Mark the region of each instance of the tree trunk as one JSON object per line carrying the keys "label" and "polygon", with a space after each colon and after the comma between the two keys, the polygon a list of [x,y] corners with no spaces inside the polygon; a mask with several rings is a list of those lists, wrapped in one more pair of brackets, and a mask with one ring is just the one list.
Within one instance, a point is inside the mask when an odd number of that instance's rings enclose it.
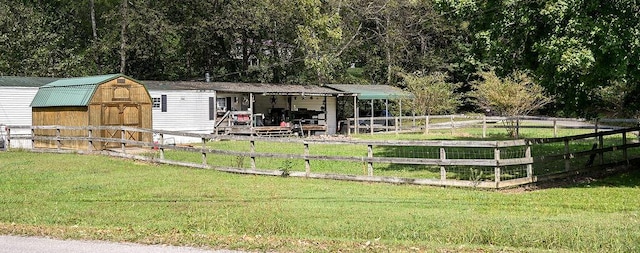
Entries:
{"label": "tree trunk", "polygon": [[385,16],[386,21],[385,38],[386,49],[387,71],[387,80],[386,85],[391,85],[392,76],[391,75],[392,70],[391,53],[391,45],[389,31],[390,33],[390,19],[389,10],[387,10],[387,12]]}
{"label": "tree trunk", "polygon": [[90,0],[90,14],[91,18],[92,30],[94,42],[97,41],[98,37],[97,36],[97,29],[95,13],[95,0]]}
{"label": "tree trunk", "polygon": [[128,0],[123,0],[122,3],[121,10],[122,14],[121,33],[120,55],[120,72],[121,74],[125,74],[126,64],[126,30],[127,24]]}

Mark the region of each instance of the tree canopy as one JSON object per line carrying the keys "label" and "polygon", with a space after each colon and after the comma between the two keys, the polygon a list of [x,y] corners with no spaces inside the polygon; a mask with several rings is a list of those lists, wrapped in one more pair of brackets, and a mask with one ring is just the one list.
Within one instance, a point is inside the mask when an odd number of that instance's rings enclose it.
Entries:
{"label": "tree canopy", "polygon": [[637,97],[640,93],[640,2],[628,0],[380,0],[240,0],[190,0],[178,1],[156,0],[52,0],[0,1],[0,75],[41,76],[65,77],[123,72],[138,79],[175,80],[203,79],[206,72],[216,81],[287,83],[351,83],[386,84],[406,88],[407,82],[401,73],[445,73],[449,83],[461,83],[455,90],[461,97],[486,70],[493,69],[498,78],[506,78],[517,70],[523,72],[557,99],[543,109],[545,113],[561,116],[595,116],[606,113],[622,116],[637,115],[640,107]]}

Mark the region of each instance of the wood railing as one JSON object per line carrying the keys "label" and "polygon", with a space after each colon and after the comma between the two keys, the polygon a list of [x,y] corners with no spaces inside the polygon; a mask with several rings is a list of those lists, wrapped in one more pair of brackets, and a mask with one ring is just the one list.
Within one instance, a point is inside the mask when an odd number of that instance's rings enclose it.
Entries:
{"label": "wood railing", "polygon": [[[638,127],[622,129],[568,137],[536,139],[524,139],[501,141],[400,141],[396,140],[372,141],[337,139],[270,138],[250,136],[226,136],[122,127],[10,126],[6,126],[6,147],[11,147],[11,142],[19,139],[54,141],[59,144],[53,149],[33,149],[38,151],[94,153],[101,152],[105,154],[155,162],[238,173],[378,182],[465,187],[500,188],[525,184],[554,178],[608,165],[629,164],[640,156],[640,142],[629,136],[640,131]],[[410,165],[417,170],[429,170],[440,174],[433,178],[399,176],[382,169],[383,165]],[[363,173],[334,173],[325,169],[319,171],[314,165],[317,161],[350,162],[354,166],[364,166]],[[346,145],[361,147],[367,154],[353,155],[310,154],[310,149],[325,145],[337,145],[336,149],[345,149]],[[260,160],[274,159],[302,161],[303,166],[287,168],[262,168],[257,165]],[[263,142],[270,146],[290,145],[299,147],[297,151],[288,153],[261,152],[256,149],[256,142]],[[249,167],[221,165],[219,159],[208,159],[213,155],[247,158],[251,161]],[[235,141],[237,145],[249,145],[244,151],[210,148],[210,141]],[[200,161],[166,159],[166,153],[177,151],[201,154]],[[125,132],[153,133],[157,137],[153,143],[126,139]],[[200,142],[187,145],[165,144],[165,136],[178,136],[194,138]],[[64,140],[85,141],[88,145],[86,150],[73,150],[64,146]],[[93,133],[101,130],[122,131],[121,138],[95,137]],[[120,143],[118,148],[98,150],[94,148],[97,142]],[[88,136],[65,136],[60,134],[65,130],[86,130]],[[57,136],[40,136],[33,134],[42,129],[55,130]],[[12,136],[12,131],[19,128],[31,130],[31,135]],[[605,138],[621,135],[620,144],[605,144]],[[586,150],[573,147],[574,143],[580,147],[593,140],[597,140],[597,145]],[[547,169],[548,165],[557,161],[564,162],[563,166]],[[146,154],[133,153],[131,147],[141,148]],[[604,159],[605,154],[620,153],[613,159]],[[585,158],[591,158],[591,163],[579,163]],[[421,154],[413,155],[415,150],[422,150]],[[563,152],[553,152],[561,146]],[[543,145],[556,145],[545,149]]]}

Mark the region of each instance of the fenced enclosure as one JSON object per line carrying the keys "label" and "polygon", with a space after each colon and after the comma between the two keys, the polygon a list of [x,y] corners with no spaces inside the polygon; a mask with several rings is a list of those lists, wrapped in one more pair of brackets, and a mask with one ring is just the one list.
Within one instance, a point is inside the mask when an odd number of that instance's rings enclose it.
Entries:
{"label": "fenced enclosure", "polygon": [[[523,139],[494,141],[482,140],[358,140],[337,136],[322,138],[272,138],[249,136],[226,136],[122,127],[6,126],[6,146],[10,148],[12,142],[20,140],[38,141],[45,140],[58,143],[55,149],[33,149],[37,151],[102,153],[110,155],[155,162],[238,173],[296,177],[445,186],[492,188],[510,187],[597,169],[612,165],[627,165],[640,157],[640,146],[637,135],[639,126],[564,137]],[[40,136],[32,134],[44,129],[59,133],[64,130],[84,130],[85,136]],[[142,142],[127,137],[133,132],[155,135],[154,142]],[[87,142],[87,150],[73,150],[63,144],[68,140]],[[178,144],[168,141],[176,136],[192,138],[195,142],[188,144]],[[94,148],[98,142],[118,143],[118,148],[99,150]],[[111,138],[94,137],[93,132],[108,131],[122,133]],[[12,132],[19,128],[31,130],[31,135],[12,136]]]}

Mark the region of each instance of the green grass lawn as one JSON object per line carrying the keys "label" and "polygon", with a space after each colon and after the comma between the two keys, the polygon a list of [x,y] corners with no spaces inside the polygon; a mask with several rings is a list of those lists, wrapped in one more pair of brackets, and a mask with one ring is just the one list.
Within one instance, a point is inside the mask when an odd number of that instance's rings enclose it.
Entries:
{"label": "green grass lawn", "polygon": [[484,191],[467,189],[378,184],[292,178],[240,175],[172,166],[146,164],[100,156],[61,154],[42,154],[17,151],[0,153],[0,234],[34,235],[61,238],[88,239],[266,251],[301,252],[305,251],[458,252],[640,252],[640,172],[636,171],[575,186],[531,191]]}

